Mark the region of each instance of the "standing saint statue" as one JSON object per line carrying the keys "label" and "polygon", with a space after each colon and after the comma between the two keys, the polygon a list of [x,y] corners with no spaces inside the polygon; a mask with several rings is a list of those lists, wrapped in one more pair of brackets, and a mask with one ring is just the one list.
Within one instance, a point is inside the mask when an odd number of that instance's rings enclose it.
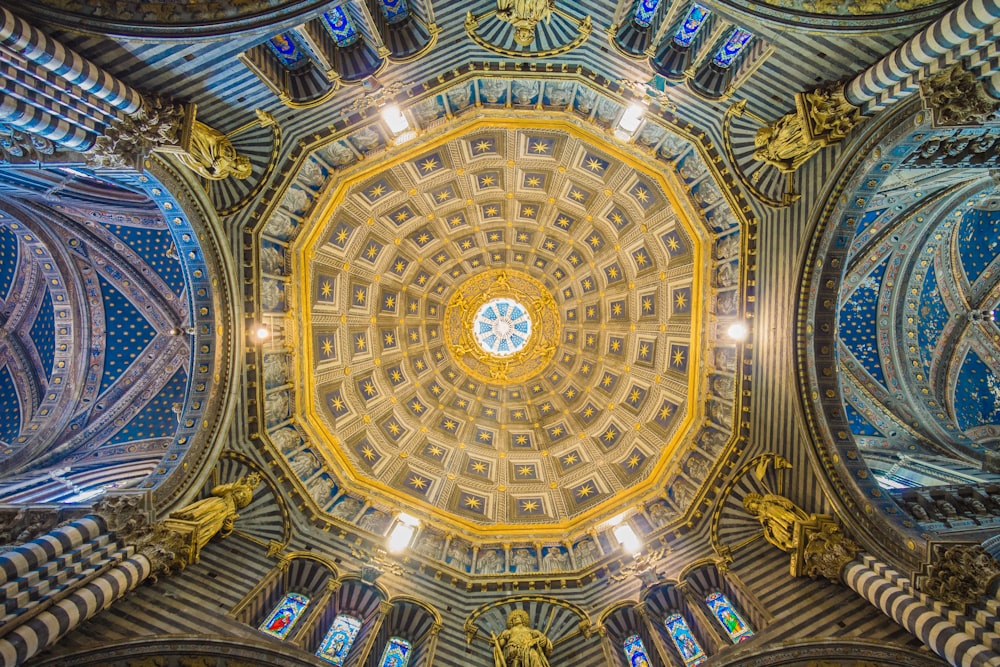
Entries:
{"label": "standing saint statue", "polygon": [[239,517],[238,510],[248,506],[252,500],[254,490],[261,480],[260,474],[252,473],[232,483],[218,485],[212,488],[211,496],[200,500],[171,514],[169,518],[190,522],[197,524],[195,555],[203,548],[214,535],[225,537],[233,532],[235,522]]}
{"label": "standing saint statue", "polygon": [[764,530],[764,535],[768,542],[782,550],[788,552],[794,551],[797,546],[795,535],[795,524],[811,520],[810,515],[783,496],[769,493],[763,495],[756,493],[748,493],[744,499],[743,504],[748,513],[758,518]]}
{"label": "standing saint statue", "polygon": [[515,609],[508,614],[507,627],[499,636],[494,637],[494,655],[495,667],[551,667],[548,659],[554,646],[543,632],[530,628],[530,620],[526,611]]}
{"label": "standing saint statue", "polygon": [[497,6],[496,17],[513,25],[515,29],[514,39],[516,43],[522,46],[530,46],[535,38],[535,26],[543,20],[548,22],[555,5],[555,0],[497,0]]}

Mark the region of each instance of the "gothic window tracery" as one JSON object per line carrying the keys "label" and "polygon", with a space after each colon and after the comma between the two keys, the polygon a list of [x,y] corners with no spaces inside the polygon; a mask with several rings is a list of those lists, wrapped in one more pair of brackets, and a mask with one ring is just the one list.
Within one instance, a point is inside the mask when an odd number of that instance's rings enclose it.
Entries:
{"label": "gothic window tracery", "polygon": [[317,656],[333,665],[340,666],[344,664],[361,627],[361,620],[354,616],[346,614],[338,614],[335,618],[316,652]]}
{"label": "gothic window tracery", "polygon": [[393,635],[389,640],[384,649],[378,665],[381,667],[407,667],[410,659],[412,646],[409,641]]}
{"label": "gothic window tracery", "polygon": [[725,594],[717,591],[706,597],[705,602],[713,615],[720,623],[733,643],[739,643],[752,637],[754,632]]}
{"label": "gothic window tracery", "polygon": [[685,667],[693,667],[702,663],[707,660],[707,656],[695,637],[683,616],[679,613],[673,613],[666,618],[664,623],[673,644],[684,661]]}
{"label": "gothic window tracery", "polygon": [[290,592],[283,597],[259,627],[260,631],[280,639],[284,640],[301,617],[308,606],[310,599],[306,596],[298,593]]}
{"label": "gothic window tracery", "polygon": [[649,667],[650,663],[646,648],[641,638],[636,634],[632,634],[623,641],[623,648],[629,667]]}

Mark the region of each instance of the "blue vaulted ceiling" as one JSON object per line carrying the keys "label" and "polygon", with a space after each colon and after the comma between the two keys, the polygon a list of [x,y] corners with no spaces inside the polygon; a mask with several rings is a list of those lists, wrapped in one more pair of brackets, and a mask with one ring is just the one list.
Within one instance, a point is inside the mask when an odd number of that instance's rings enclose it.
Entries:
{"label": "blue vaulted ceiling", "polygon": [[[112,469],[129,470],[129,483],[135,483],[137,466],[152,470],[190,420],[180,418],[190,399],[192,358],[191,339],[189,271],[204,277],[204,267],[190,263],[201,254],[177,249],[193,235],[177,216],[169,227],[157,204],[139,189],[88,178],[68,182],[64,173],[39,171],[17,177],[36,179],[41,190],[52,179],[67,185],[59,194],[40,202],[28,187],[0,197],[0,304],[10,336],[0,341],[0,440],[9,445],[0,454],[0,493],[7,474],[33,475],[83,459],[90,468],[102,457],[114,459]],[[86,475],[97,484],[115,483],[91,472]],[[5,180],[7,192],[18,190]],[[87,294],[82,304],[74,296]]]}
{"label": "blue vaulted ceiling", "polygon": [[896,183],[872,198],[868,213],[859,219],[839,300],[838,349],[848,425],[862,448],[943,453],[951,450],[974,458],[1000,438],[1000,330],[989,315],[1000,307],[1000,204],[995,184],[985,179],[977,186],[929,179],[919,185]]}

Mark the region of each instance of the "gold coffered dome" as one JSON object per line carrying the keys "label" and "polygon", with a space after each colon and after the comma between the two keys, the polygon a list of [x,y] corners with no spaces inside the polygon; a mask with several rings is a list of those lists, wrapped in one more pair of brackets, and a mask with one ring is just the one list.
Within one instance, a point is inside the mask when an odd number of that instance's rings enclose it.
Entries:
{"label": "gold coffered dome", "polygon": [[679,179],[575,123],[551,115],[529,115],[524,119],[481,117],[449,127],[324,185],[307,230],[293,245],[294,334],[287,338],[297,349],[298,422],[345,489],[359,488],[376,504],[417,513],[429,521],[471,535],[556,535],[659,493],[695,423],[707,376],[701,353],[707,310],[705,245],[709,233],[691,222]]}

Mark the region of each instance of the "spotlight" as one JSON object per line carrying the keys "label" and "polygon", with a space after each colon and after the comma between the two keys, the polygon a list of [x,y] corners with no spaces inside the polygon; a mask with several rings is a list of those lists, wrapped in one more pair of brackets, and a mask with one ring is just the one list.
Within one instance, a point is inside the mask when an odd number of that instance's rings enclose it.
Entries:
{"label": "spotlight", "polygon": [[416,518],[401,512],[397,517],[395,522],[388,536],[386,546],[388,551],[392,553],[400,553],[408,547],[419,525],[419,521]]}
{"label": "spotlight", "polygon": [[613,534],[626,553],[633,554],[637,553],[641,549],[642,544],[630,525],[626,523],[621,523],[612,529]]}
{"label": "spotlight", "polygon": [[261,341],[266,340],[269,336],[269,330],[265,325],[261,324],[256,328],[255,333],[256,338]]}
{"label": "spotlight", "polygon": [[404,132],[409,128],[409,123],[398,106],[393,103],[382,108],[381,113],[383,119],[388,126],[393,135],[399,135]]}
{"label": "spotlight", "polygon": [[742,322],[735,322],[728,327],[727,334],[733,341],[741,341],[745,340],[749,332],[749,330],[746,324]]}

